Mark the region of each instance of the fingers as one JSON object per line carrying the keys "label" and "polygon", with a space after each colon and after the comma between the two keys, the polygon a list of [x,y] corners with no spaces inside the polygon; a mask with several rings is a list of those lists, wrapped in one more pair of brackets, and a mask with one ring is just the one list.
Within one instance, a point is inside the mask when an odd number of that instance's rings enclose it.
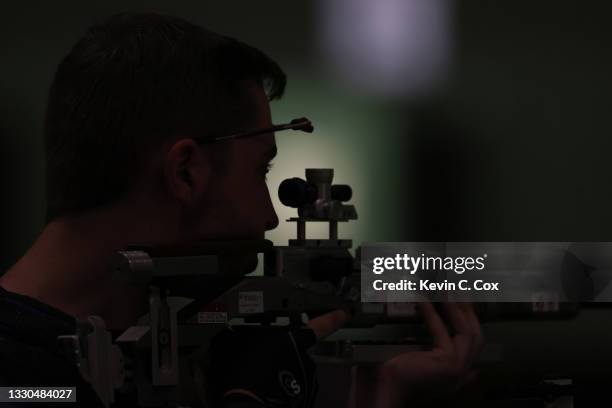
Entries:
{"label": "fingers", "polygon": [[483,348],[483,339],[480,325],[472,304],[470,303],[454,303],[445,305],[448,313],[449,319],[456,333],[452,340],[455,345],[456,360],[461,368],[466,369],[470,367],[474,360]]}
{"label": "fingers", "polygon": [[447,303],[444,305],[451,324],[455,331],[455,334],[452,338],[455,354],[454,359],[460,369],[465,369],[470,365],[471,361],[473,345],[473,341],[471,333],[471,326],[458,303]]}
{"label": "fingers", "polygon": [[481,326],[479,320],[472,303],[461,303],[460,306],[464,312],[467,321],[470,326],[472,334],[474,338],[477,351],[478,352],[482,350],[484,343],[484,337],[482,333]]}
{"label": "fingers", "polygon": [[469,368],[478,354],[481,350],[483,345],[483,341],[480,324],[471,303],[455,303],[453,302],[444,304],[450,324],[455,332],[454,336],[451,338],[445,325],[431,303],[427,302],[423,302],[418,305],[423,312],[423,316],[434,341],[434,347],[440,348],[450,359],[455,367],[460,370],[464,370]]}
{"label": "fingers", "polygon": [[445,303],[444,306],[451,324],[454,329],[456,333],[467,334],[472,332],[472,327],[471,323],[468,319],[464,310],[463,305],[452,302],[450,303]]}
{"label": "fingers", "polygon": [[421,311],[426,324],[434,340],[434,347],[440,348],[448,352],[452,352],[453,348],[453,343],[451,340],[445,325],[431,303],[427,301],[417,304]]}
{"label": "fingers", "polygon": [[471,347],[468,356],[468,363],[475,359],[478,354],[483,350],[484,342],[480,324],[472,303],[460,303],[458,305],[462,312],[466,325],[465,329],[471,340]]}
{"label": "fingers", "polygon": [[317,339],[320,340],[328,336],[344,326],[350,316],[343,310],[337,310],[332,312],[319,316],[309,321],[308,325],[313,331]]}

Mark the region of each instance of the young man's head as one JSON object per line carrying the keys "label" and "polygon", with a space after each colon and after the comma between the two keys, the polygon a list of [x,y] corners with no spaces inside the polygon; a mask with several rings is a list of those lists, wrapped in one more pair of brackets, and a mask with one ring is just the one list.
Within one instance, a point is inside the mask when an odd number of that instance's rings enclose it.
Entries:
{"label": "young man's head", "polygon": [[281,97],[285,86],[285,75],[277,64],[257,49],[176,18],[154,14],[121,14],[113,17],[89,29],[59,65],[50,90],[45,125],[47,192],[47,221],[77,217],[121,206],[132,208],[135,217],[147,213],[151,224],[160,224],[167,243],[210,238],[262,238],[265,231],[278,224],[265,180],[268,165],[276,150],[273,134],[211,143],[200,143],[211,138],[272,125],[268,100]]}

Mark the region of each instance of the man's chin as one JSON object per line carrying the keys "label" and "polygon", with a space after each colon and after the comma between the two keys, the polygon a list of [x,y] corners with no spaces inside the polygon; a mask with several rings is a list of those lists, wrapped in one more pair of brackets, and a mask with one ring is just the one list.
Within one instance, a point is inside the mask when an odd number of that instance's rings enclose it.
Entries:
{"label": "man's chin", "polygon": [[262,233],[260,236],[224,236],[213,239],[209,238],[202,238],[196,241],[192,241],[186,246],[192,246],[195,248],[201,248],[206,252],[219,256],[219,268],[221,273],[228,276],[242,276],[251,273],[257,268],[258,262],[258,253],[262,253],[269,249],[270,242],[265,240]]}

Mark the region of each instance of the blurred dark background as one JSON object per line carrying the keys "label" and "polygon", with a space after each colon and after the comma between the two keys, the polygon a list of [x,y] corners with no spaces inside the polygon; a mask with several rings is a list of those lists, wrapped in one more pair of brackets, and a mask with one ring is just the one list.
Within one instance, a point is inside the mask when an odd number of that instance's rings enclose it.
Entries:
{"label": "blurred dark background", "polygon": [[[160,1],[110,1],[102,2],[22,2],[4,5],[0,18],[0,149],[1,227],[0,270],[6,269],[27,249],[43,225],[44,207],[42,124],[47,90],[58,62],[90,24],[119,11],[155,11],[177,15],[259,47],[277,60],[289,76],[286,98],[272,106],[276,121],[307,115],[316,126],[316,134],[310,139],[278,138],[280,154],[270,178],[273,190],[285,177],[302,176],[304,167],[335,167],[337,182],[352,184],[360,220],[340,230],[358,243],[365,241],[612,241],[612,192],[610,186],[612,139],[612,124],[608,115],[612,85],[612,39],[607,2],[552,1],[342,0],[299,2],[186,1],[176,4]],[[607,311],[596,310],[570,324],[528,323],[492,328],[491,333],[506,332],[510,361],[529,360],[541,371],[562,372],[569,367],[584,373],[609,365],[612,359],[602,359],[612,339]],[[291,236],[292,228],[283,225],[269,237],[279,244]],[[513,370],[524,376],[527,365],[515,366]],[[278,205],[281,220],[292,214]]]}
{"label": "blurred dark background", "polygon": [[[29,245],[43,224],[44,176],[41,135],[46,94],[57,63],[89,25],[115,12],[149,10],[174,14],[258,46],[280,62],[290,77],[285,100],[273,105],[276,121],[303,115],[310,116],[318,130],[313,139],[279,138],[281,153],[270,179],[273,188],[285,177],[302,174],[304,167],[327,166],[336,168],[336,181],[352,183],[361,221],[344,229],[356,242],[406,240],[570,240],[612,240],[612,194],[608,186],[612,125],[607,114],[612,83],[611,31],[605,2],[549,1],[510,1],[506,2],[433,0],[388,0],[377,2],[336,0],[293,3],[272,0],[264,3],[187,1],[172,5],[168,2],[23,2],[6,5],[0,17],[2,56],[0,66],[0,183],[2,194],[0,268],[8,268]],[[283,226],[270,237],[279,243],[286,241],[292,230]],[[277,205],[282,219],[291,214]]]}

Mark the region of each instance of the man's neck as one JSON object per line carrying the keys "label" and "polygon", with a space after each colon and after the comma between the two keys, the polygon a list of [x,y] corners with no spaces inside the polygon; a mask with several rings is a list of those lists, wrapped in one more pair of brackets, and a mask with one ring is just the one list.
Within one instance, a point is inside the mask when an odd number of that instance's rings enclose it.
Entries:
{"label": "man's neck", "polygon": [[50,222],[30,249],[0,280],[0,284],[7,290],[35,298],[82,320],[90,315],[97,315],[103,318],[109,329],[123,329],[134,323],[136,319],[147,312],[148,287],[120,287],[114,284],[108,266],[108,261],[115,252],[126,248],[128,244],[143,243],[141,236],[152,237],[140,226],[134,225],[134,220],[124,219],[117,212],[82,218],[63,218]]}

